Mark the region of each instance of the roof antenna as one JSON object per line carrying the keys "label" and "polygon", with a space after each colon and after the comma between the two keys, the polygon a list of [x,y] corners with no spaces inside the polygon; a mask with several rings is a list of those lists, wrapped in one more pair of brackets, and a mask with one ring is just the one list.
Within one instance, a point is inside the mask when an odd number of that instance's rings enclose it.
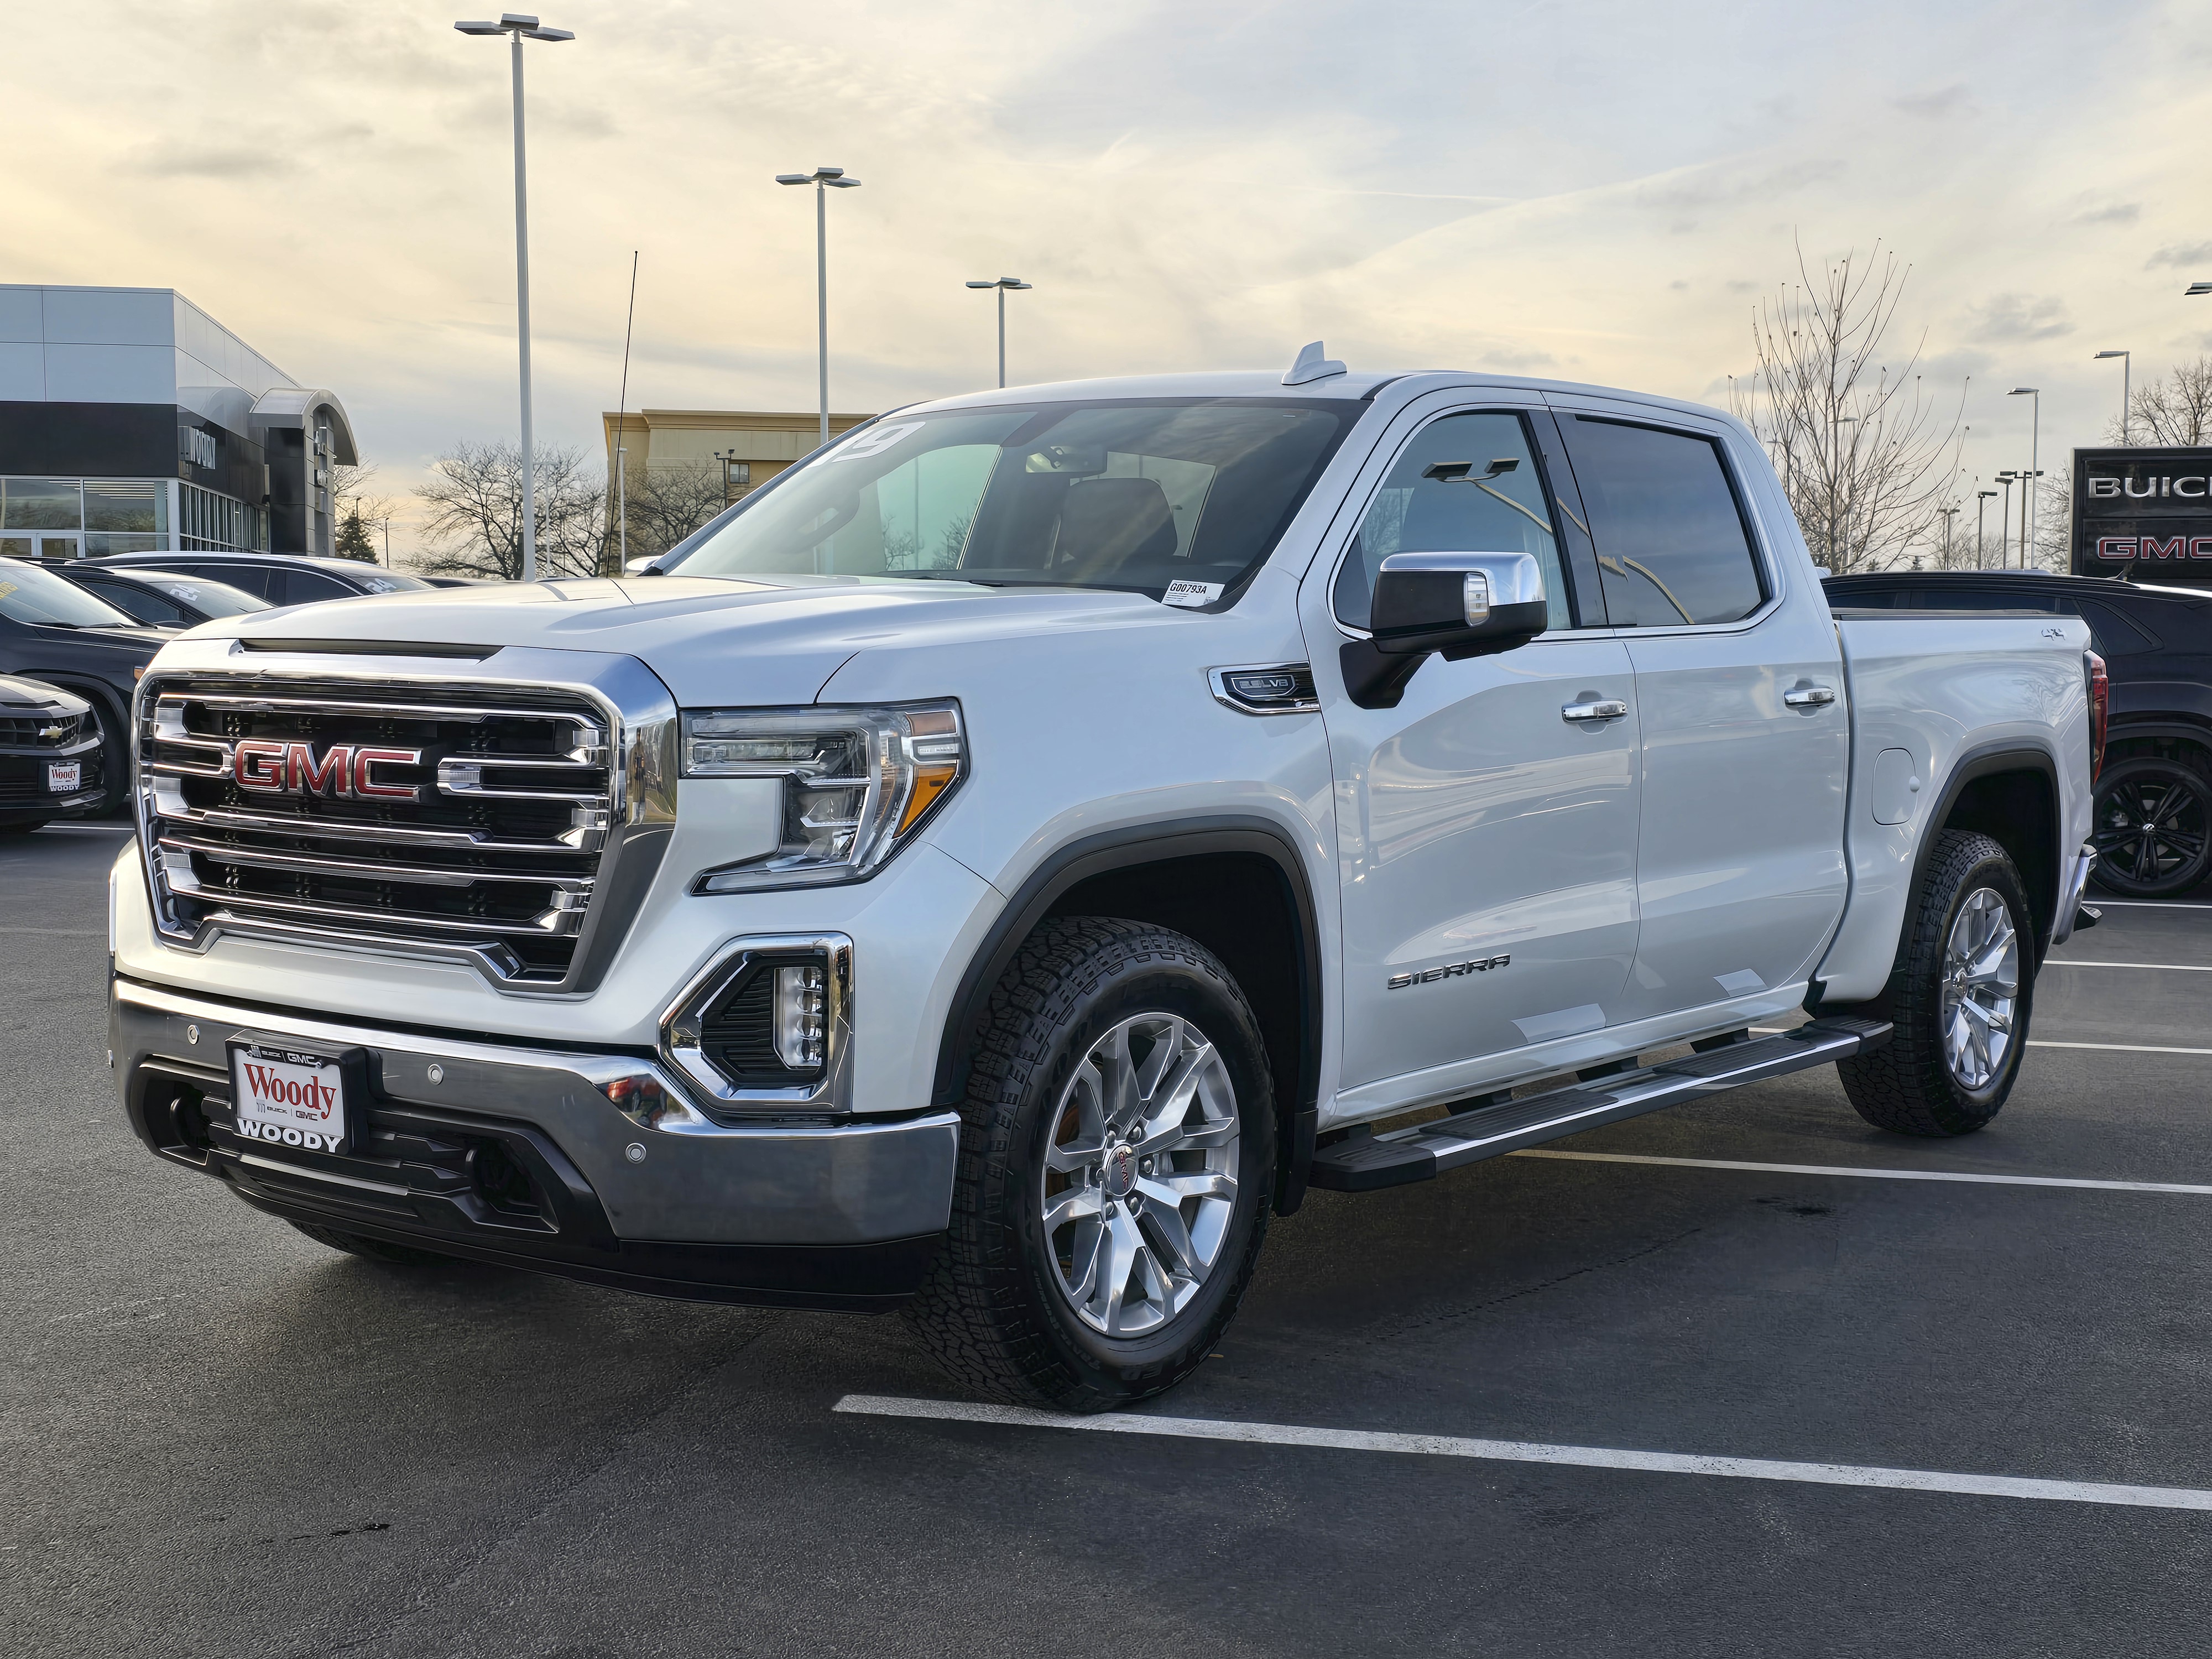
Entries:
{"label": "roof antenna", "polygon": [[1322,379],[1346,374],[1347,371],[1343,362],[1327,359],[1324,356],[1325,348],[1322,341],[1317,340],[1309,343],[1302,349],[1281,383],[1285,386],[1296,386]]}

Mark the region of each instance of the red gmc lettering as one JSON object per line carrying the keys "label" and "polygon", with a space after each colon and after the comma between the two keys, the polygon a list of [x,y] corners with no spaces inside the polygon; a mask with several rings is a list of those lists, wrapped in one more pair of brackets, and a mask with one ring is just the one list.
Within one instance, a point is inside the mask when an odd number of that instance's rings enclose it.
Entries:
{"label": "red gmc lettering", "polygon": [[307,793],[348,793],[349,769],[352,752],[347,745],[333,745],[318,767],[311,744],[295,742],[287,745],[285,782],[288,791]]}
{"label": "red gmc lettering", "polygon": [[419,764],[422,751],[365,747],[354,751],[351,793],[362,798],[416,800],[420,793],[417,785],[378,784],[372,780],[371,767],[379,763]]}
{"label": "red gmc lettering", "polygon": [[2154,537],[2147,536],[2141,538],[2138,558],[2181,558],[2185,556],[2189,538],[2178,535],[2162,542]]}
{"label": "red gmc lettering", "polygon": [[2137,546],[2136,538],[2130,537],[2100,537],[2096,544],[2096,556],[2100,559],[2120,560],[2131,560],[2136,556]]}
{"label": "red gmc lettering", "polygon": [[269,793],[281,793],[285,787],[284,765],[287,746],[284,743],[259,739],[246,739],[234,745],[232,756],[232,773],[234,782],[242,789]]}

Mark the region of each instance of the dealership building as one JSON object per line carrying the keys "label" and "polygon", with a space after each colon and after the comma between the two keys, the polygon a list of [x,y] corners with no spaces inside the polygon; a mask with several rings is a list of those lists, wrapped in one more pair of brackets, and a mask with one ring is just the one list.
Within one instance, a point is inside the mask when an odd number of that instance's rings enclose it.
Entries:
{"label": "dealership building", "polygon": [[143,550],[237,550],[329,554],[332,550],[332,467],[358,464],[355,441],[343,406],[330,390],[301,385],[173,289],[0,285],[0,556],[64,559]]}

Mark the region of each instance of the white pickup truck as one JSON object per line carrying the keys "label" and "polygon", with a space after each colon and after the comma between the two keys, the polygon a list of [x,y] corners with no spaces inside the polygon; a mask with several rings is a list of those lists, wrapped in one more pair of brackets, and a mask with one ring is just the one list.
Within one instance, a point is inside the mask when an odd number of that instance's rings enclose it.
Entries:
{"label": "white pickup truck", "polygon": [[1832,612],[1777,482],[1748,431],[1713,410],[1628,392],[1476,374],[1353,374],[1310,347],[1288,374],[1204,374],[994,391],[896,410],[787,471],[637,577],[409,593],[228,617],[178,636],[150,665],[135,708],[140,841],[112,877],[112,1065],[144,1143],[331,1246],[390,1261],[475,1258],[680,1297],[865,1311],[904,1307],[962,1385],[1002,1398],[1096,1410],[1167,1389],[1206,1357],[1247,1288],[1267,1224],[1315,1186],[1352,1192],[1393,1185],[1716,1091],[1833,1060],[1858,1111],[1888,1131],[1957,1135],[1998,1112],[2021,1064],[2037,966],[2078,925],[2103,675],[2076,619]]}

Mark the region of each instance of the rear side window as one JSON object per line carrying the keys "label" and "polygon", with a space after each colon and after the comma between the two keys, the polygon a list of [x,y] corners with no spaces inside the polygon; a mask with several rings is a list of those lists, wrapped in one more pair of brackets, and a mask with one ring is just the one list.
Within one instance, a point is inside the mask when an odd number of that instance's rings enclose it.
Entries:
{"label": "rear side window", "polygon": [[2057,597],[2043,592],[2018,591],[2001,586],[1964,586],[1948,584],[1918,589],[1913,594],[1913,608],[1942,611],[2024,611],[2059,614],[2062,607]]}
{"label": "rear side window", "polygon": [[333,578],[314,571],[293,569],[283,573],[283,598],[274,602],[288,605],[297,605],[354,597],[356,591]]}
{"label": "rear side window", "polygon": [[2140,654],[2157,648],[2157,642],[2139,626],[2118,609],[2094,602],[2077,602],[2075,605],[2091,629],[2094,647],[2106,657]]}
{"label": "rear side window", "polygon": [[164,559],[161,568],[226,584],[273,603],[278,601],[278,594],[271,591],[272,581],[281,581],[282,571],[270,566],[238,562],[207,562]]}
{"label": "rear side window", "polygon": [[185,626],[189,621],[182,609],[162,596],[125,584],[94,580],[85,583],[94,592],[140,622],[155,626]]}
{"label": "rear side window", "polygon": [[1598,558],[1608,622],[1613,626],[1661,627],[1734,622],[1747,617],[1764,601],[1764,588],[1740,506],[1714,440],[1700,435],[1578,415],[1562,422]]}

